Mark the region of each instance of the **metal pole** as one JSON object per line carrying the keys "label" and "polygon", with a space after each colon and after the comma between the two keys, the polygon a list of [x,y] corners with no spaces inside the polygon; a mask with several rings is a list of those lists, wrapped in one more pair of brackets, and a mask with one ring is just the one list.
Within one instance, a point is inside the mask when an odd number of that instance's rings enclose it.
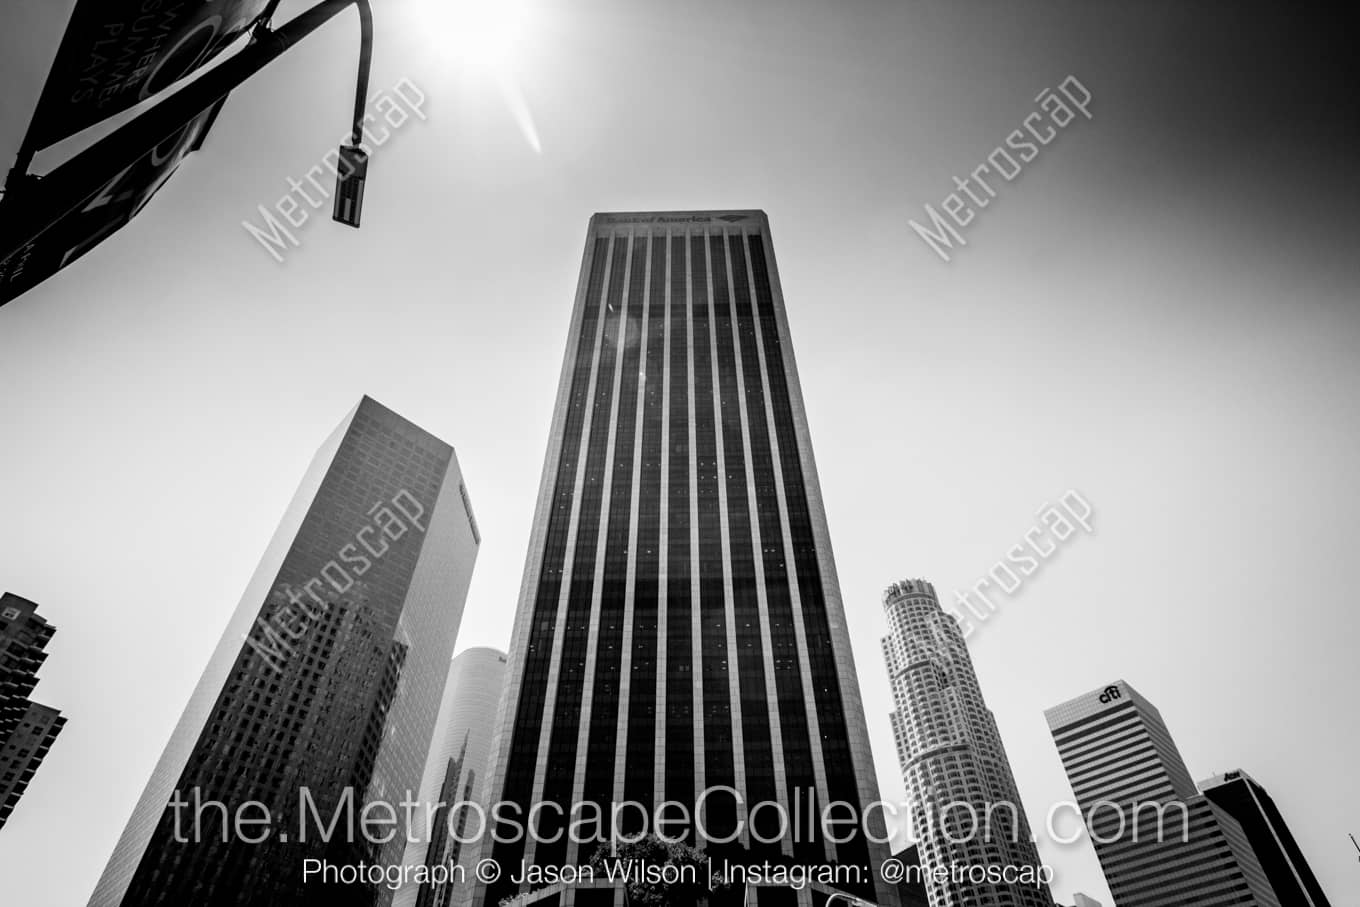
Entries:
{"label": "metal pole", "polygon": [[365,116],[373,47],[373,21],[369,0],[356,0],[360,18],[361,32],[360,57],[358,67],[351,142],[355,146],[359,146],[362,142],[363,120]]}
{"label": "metal pole", "polygon": [[202,75],[154,107],[54,169],[42,178],[29,180],[20,194],[10,193],[2,210],[6,217],[0,219],[0,263],[22,250],[162,141],[179,131],[204,111],[350,5],[358,5],[364,34],[361,50],[355,131],[361,131],[372,45],[372,20],[368,0],[325,0],[275,30],[258,33],[256,42]]}

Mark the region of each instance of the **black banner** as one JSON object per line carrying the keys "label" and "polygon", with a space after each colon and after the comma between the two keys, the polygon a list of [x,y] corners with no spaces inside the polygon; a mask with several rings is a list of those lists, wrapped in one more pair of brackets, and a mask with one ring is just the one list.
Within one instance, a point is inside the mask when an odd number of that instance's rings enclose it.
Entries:
{"label": "black banner", "polygon": [[65,139],[87,127],[135,106],[202,66],[249,29],[269,5],[269,0],[79,0],[59,49],[31,125],[27,146],[35,151]]}
{"label": "black banner", "polygon": [[[74,261],[132,220],[170,177],[184,158],[201,146],[225,98],[151,150],[130,167],[115,175],[98,191],[33,241],[0,264],[0,305],[7,303]],[[5,200],[17,210],[3,210],[6,216],[22,216],[24,190],[20,189],[18,198]]]}

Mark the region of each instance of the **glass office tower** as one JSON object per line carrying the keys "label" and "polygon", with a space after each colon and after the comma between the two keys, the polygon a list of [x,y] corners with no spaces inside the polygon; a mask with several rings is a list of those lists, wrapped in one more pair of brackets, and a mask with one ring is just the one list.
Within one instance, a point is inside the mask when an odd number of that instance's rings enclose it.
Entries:
{"label": "glass office tower", "polygon": [[[466,838],[476,834],[479,821],[469,803],[484,805],[493,730],[505,684],[507,654],[494,648],[478,647],[463,651],[452,660],[443,707],[422,786],[422,802],[435,805],[428,828],[407,845],[406,865],[422,864],[432,871],[423,880],[415,876],[396,893],[392,907],[449,907],[474,877]],[[433,871],[444,866],[445,874]],[[451,868],[462,866],[461,873]]]}
{"label": "glass office tower", "polygon": [[[726,785],[741,795],[716,794],[704,801],[706,840],[689,840],[736,862],[786,858],[805,864],[837,862],[863,868],[865,877],[844,887],[879,903],[896,904],[895,890],[875,878],[887,850],[858,831],[836,845],[819,832],[778,836],[776,810],[764,809],[751,822],[750,805],[768,800],[803,818],[836,800],[860,807],[878,798],[868,737],[767,219],[758,211],[597,214],[590,222],[516,620],[490,798],[530,807],[547,802],[567,813],[575,804],[635,801],[649,810],[666,799],[693,810],[703,790]],[[586,864],[596,846],[553,837],[568,824],[543,808],[537,841],[498,842],[488,850],[505,874],[474,895],[479,907],[518,891],[510,876],[523,860],[536,865]],[[563,890],[561,903],[614,902],[618,891]],[[813,898],[785,887],[760,891],[760,903]],[[741,901],[744,886],[718,896]]]}
{"label": "glass office tower", "polygon": [[[169,905],[373,905],[390,901],[391,890],[377,885],[304,880],[304,859],[400,864],[406,833],[400,824],[392,840],[382,843],[386,829],[364,829],[344,816],[347,801],[358,817],[369,804],[390,803],[402,821],[401,799],[418,793],[479,541],[456,456],[449,445],[365,396],[317,454],[200,681],[89,902],[94,907]],[[220,812],[210,807],[196,825],[197,803],[221,802],[234,818],[248,800],[262,803],[271,818],[265,839],[257,826],[223,831]],[[329,844],[321,836],[338,811],[341,817]],[[171,809],[173,797],[191,805]],[[185,606],[195,607],[192,589]]]}

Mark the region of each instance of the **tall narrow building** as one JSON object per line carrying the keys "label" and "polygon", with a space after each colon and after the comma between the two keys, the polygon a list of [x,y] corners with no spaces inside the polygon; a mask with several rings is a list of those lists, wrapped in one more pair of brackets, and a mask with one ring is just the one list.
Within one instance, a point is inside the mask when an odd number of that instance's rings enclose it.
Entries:
{"label": "tall narrow building", "polygon": [[423,876],[408,875],[413,881],[402,886],[395,895],[392,907],[448,907],[469,893],[467,886],[475,878],[468,838],[476,836],[480,821],[470,803],[486,809],[487,770],[496,718],[505,684],[507,656],[501,650],[479,646],[460,653],[452,662],[446,687],[445,699],[422,786],[421,803],[434,804],[430,826],[408,843],[406,865],[422,864],[430,871]]}
{"label": "tall narrow building", "polygon": [[1300,907],[1332,907],[1277,806],[1264,787],[1241,769],[1200,782],[1200,792],[1211,802],[1236,819],[1241,826],[1264,872],[1282,904]]}
{"label": "tall narrow building", "polygon": [[1115,903],[1120,907],[1183,907],[1188,904],[1240,905],[1247,907],[1298,907],[1277,897],[1238,821],[1197,792],[1184,762],[1158,710],[1122,679],[1045,711],[1048,723]]}
{"label": "tall narrow building", "polygon": [[926,870],[977,866],[1011,868],[1011,878],[928,878],[927,891],[930,907],[1048,907],[1052,904],[1031,831],[994,717],[987,708],[958,622],[943,612],[932,584],[920,579],[896,582],[882,594],[890,630],[882,643],[896,710],[890,716],[912,816],[911,827],[919,838],[919,861]]}
{"label": "tall narrow building", "polygon": [[[453,448],[366,396],[317,453],[207,667],[89,901],[99,907],[293,905],[368,905],[388,903],[393,892],[384,885],[303,876],[307,858],[340,865],[400,863],[406,836],[400,800],[417,796],[480,539]],[[374,804],[390,804],[399,824],[390,840],[354,819]],[[271,824],[224,828],[224,814],[259,820],[260,809],[241,810],[250,800],[264,805]],[[322,836],[338,814],[329,844]]]}
{"label": "tall narrow building", "polygon": [[[650,812],[664,800],[702,808],[704,828],[688,822],[690,842],[743,866],[784,857],[804,865],[846,866],[837,886],[881,904],[896,904],[895,889],[876,878],[887,849],[857,830],[836,844],[806,820],[836,800],[861,808],[878,798],[872,757],[767,219],[760,211],[597,214],[590,222],[513,636],[491,798],[537,811],[536,836],[494,843],[489,852],[504,875],[475,893],[478,907],[531,887],[511,880],[523,860],[538,866],[584,865],[598,844],[571,839],[566,813],[585,802],[611,816],[610,803],[634,800]],[[621,891],[567,888],[560,905],[621,903]],[[811,892],[768,886],[752,896],[762,904],[807,902]],[[780,805],[801,831],[780,835],[777,809],[747,810],[761,801]],[[740,903],[747,890],[740,883],[714,897]],[[628,832],[643,820],[630,808]]]}
{"label": "tall narrow building", "polygon": [[46,658],[46,648],[56,629],[39,615],[36,603],[6,592],[0,599],[0,829],[5,825],[65,723],[58,710],[34,702],[29,697],[38,682],[37,671]]}

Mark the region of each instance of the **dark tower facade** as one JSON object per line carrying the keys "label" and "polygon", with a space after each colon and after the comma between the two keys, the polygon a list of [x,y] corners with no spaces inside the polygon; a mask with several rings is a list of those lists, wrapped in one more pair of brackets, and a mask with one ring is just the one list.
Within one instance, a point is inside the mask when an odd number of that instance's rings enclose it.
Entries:
{"label": "dark tower facade", "polygon": [[33,702],[29,697],[37,684],[37,671],[46,658],[46,647],[56,629],[39,615],[36,603],[6,592],[0,599],[0,829],[4,826],[66,721],[56,709]]}
{"label": "dark tower facade", "polygon": [[1233,817],[1241,826],[1261,866],[1282,904],[1300,907],[1332,907],[1278,808],[1266,790],[1244,771],[1238,770],[1208,779],[1199,785],[1202,794],[1211,802]]}
{"label": "dark tower facade", "polygon": [[[312,879],[304,885],[304,859],[325,859],[337,864],[400,862],[407,832],[402,825],[390,839],[347,819],[373,804],[391,804],[400,822],[399,802],[419,789],[479,540],[454,450],[449,445],[365,396],[317,454],[190,701],[91,899],[92,907],[171,905],[384,904],[392,897],[386,886]],[[269,829],[223,830],[222,813],[214,806],[196,822],[197,803],[221,803],[232,817],[250,800],[268,809]],[[340,823],[328,844],[321,836],[337,812]]]}
{"label": "dark tower facade", "polygon": [[[589,802],[609,817],[611,803],[634,801],[650,812],[664,800],[694,808],[705,790],[731,788],[702,802],[706,835],[688,840],[734,862],[788,859],[804,865],[837,863],[867,868],[864,878],[841,886],[878,903],[896,903],[896,891],[874,877],[888,850],[860,831],[835,844],[817,830],[779,837],[775,809],[749,812],[754,803],[779,803],[792,817],[813,815],[835,800],[862,808],[878,798],[876,778],[767,219],[758,211],[597,214],[590,223],[511,647],[490,798],[529,809],[543,803],[536,839],[494,843],[483,850],[506,872],[498,883],[478,887],[473,900],[492,905],[519,889],[507,876],[524,861],[537,865],[584,865],[597,845],[572,842],[557,814]],[[805,901],[814,895],[785,888],[759,891],[760,903]],[[568,888],[560,895],[565,905],[622,895]],[[720,897],[743,898],[741,885]]]}

